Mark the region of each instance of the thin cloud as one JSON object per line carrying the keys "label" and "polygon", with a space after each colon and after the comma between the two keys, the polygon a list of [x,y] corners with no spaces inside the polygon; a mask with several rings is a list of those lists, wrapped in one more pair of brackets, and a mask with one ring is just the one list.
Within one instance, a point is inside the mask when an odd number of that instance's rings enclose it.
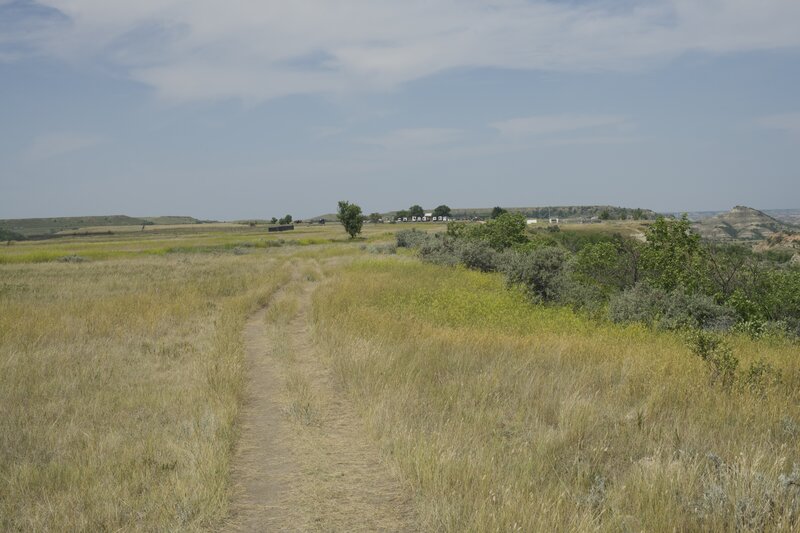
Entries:
{"label": "thin cloud", "polygon": [[757,124],[763,128],[768,129],[780,130],[793,135],[800,135],[800,112],[796,113],[788,113],[765,116],[758,119]]}
{"label": "thin cloud", "polygon": [[530,135],[539,135],[556,134],[596,128],[628,126],[630,123],[626,117],[614,115],[544,115],[516,118],[493,123],[489,125],[504,135],[512,137]]}
{"label": "thin cloud", "polygon": [[433,147],[437,147],[453,143],[461,139],[463,135],[462,130],[446,128],[417,128],[413,129],[399,129],[380,136],[359,139],[360,143],[375,145],[389,150],[410,149],[421,149]]}
{"label": "thin cloud", "polygon": [[591,136],[587,137],[582,137],[559,139],[553,139],[546,141],[546,144],[557,146],[582,145],[609,145],[628,144],[640,142],[643,140],[639,138],[630,136]]}
{"label": "thin cloud", "polygon": [[96,60],[119,67],[134,80],[147,84],[165,99],[178,102],[232,98],[256,102],[289,94],[350,92],[390,89],[404,83],[451,69],[481,67],[513,69],[571,71],[642,68],[695,50],[714,54],[800,46],[800,2],[793,0],[763,0],[756,2],[721,0],[654,0],[639,4],[624,2],[559,3],[542,0],[441,0],[377,2],[371,0],[239,1],[233,3],[210,0],[139,0],[135,2],[110,2],[103,0],[40,0],[32,5],[57,11],[64,19],[50,15],[48,24],[27,24],[30,30],[12,37],[38,53],[73,61]]}
{"label": "thin cloud", "polygon": [[90,136],[74,133],[57,133],[55,134],[48,134],[37,137],[32,143],[27,151],[26,155],[29,160],[40,161],[75,152],[98,145],[103,142],[102,138],[95,136]]}

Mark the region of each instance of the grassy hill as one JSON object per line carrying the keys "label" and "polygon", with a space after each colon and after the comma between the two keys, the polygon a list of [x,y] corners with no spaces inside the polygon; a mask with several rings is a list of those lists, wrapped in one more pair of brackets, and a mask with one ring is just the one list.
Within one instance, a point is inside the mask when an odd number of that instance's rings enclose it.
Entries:
{"label": "grassy hill", "polygon": [[154,216],[152,217],[142,217],[142,219],[156,225],[168,225],[191,224],[196,224],[205,222],[189,216]]}
{"label": "grassy hill", "polygon": [[17,233],[26,237],[51,234],[70,229],[78,229],[82,227],[111,226],[118,226],[152,224],[152,222],[142,218],[136,218],[123,215],[110,215],[105,216],[60,217],[48,218],[8,219],[0,220],[0,229]]}
{"label": "grassy hill", "polygon": [[[86,228],[121,226],[161,225],[195,224],[203,222],[190,216],[165,216],[143,217],[132,217],[124,215],[109,215],[107,216],[89,216],[13,219],[0,219],[0,235],[11,234],[16,234],[23,237],[37,237],[54,234],[65,231]],[[0,240],[5,240],[3,236]]]}
{"label": "grassy hill", "polygon": [[722,241],[749,241],[764,240],[782,231],[792,231],[792,227],[758,210],[744,206],[736,206],[732,210],[700,221],[695,224],[696,231],[706,239]]}

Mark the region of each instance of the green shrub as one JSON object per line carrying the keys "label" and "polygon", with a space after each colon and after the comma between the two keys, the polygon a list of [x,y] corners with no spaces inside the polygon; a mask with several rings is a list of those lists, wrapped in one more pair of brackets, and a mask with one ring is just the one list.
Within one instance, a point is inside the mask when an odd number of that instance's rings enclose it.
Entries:
{"label": "green shrub", "polygon": [[419,255],[422,261],[430,263],[448,266],[454,266],[460,263],[460,256],[458,242],[441,234],[432,234],[423,239],[417,247]]}
{"label": "green shrub", "polygon": [[522,285],[535,301],[556,301],[563,293],[566,281],[565,276],[566,252],[560,248],[546,247],[523,253],[516,252],[505,255],[502,269],[509,285]]}
{"label": "green shrub", "polygon": [[752,362],[748,369],[742,377],[742,385],[752,392],[763,396],[769,386],[773,386],[781,382],[781,371],[762,359],[759,360]]}
{"label": "green shrub", "polygon": [[365,248],[368,253],[377,254],[382,254],[391,255],[396,254],[397,250],[397,245],[394,243],[388,243],[384,244],[378,244],[366,246]]}
{"label": "green shrub", "polygon": [[497,268],[498,258],[498,254],[487,242],[470,240],[464,240],[459,242],[456,248],[460,262],[468,268],[485,272],[495,271]]}
{"label": "green shrub", "polygon": [[526,226],[526,221],[524,215],[517,213],[509,213],[505,212],[483,224],[469,226],[465,233],[467,238],[477,239],[485,241],[495,250],[500,251],[527,242],[528,240],[525,234]]}
{"label": "green shrub", "polygon": [[418,248],[421,244],[427,240],[428,236],[426,232],[417,231],[415,228],[410,230],[403,230],[396,233],[397,246],[403,248]]}
{"label": "green shrub", "polygon": [[736,371],[740,362],[730,347],[719,335],[699,330],[695,330],[688,335],[687,340],[691,352],[705,361],[710,372],[710,377],[712,384],[719,383],[725,388],[730,388],[736,380]]}
{"label": "green shrub", "polygon": [[646,282],[642,282],[610,298],[608,314],[610,319],[615,322],[641,322],[663,329],[697,328],[719,330],[727,330],[734,324],[735,319],[733,310],[715,303],[713,299],[707,296],[698,294],[688,294],[680,288],[670,291],[655,287]]}

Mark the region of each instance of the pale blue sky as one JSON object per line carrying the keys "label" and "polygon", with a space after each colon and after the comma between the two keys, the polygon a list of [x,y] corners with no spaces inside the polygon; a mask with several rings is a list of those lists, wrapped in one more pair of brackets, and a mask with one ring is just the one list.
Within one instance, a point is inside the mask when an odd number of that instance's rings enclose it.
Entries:
{"label": "pale blue sky", "polygon": [[97,214],[185,214],[202,218],[229,219],[292,215],[303,217],[332,211],[340,198],[360,203],[366,212],[445,203],[454,207],[587,204],[637,205],[662,211],[727,209],[739,203],[763,209],[800,207],[800,3],[796,0],[611,0],[555,2],[528,0],[284,1],[142,0],[127,2],[104,0],[0,0],[0,218]]}

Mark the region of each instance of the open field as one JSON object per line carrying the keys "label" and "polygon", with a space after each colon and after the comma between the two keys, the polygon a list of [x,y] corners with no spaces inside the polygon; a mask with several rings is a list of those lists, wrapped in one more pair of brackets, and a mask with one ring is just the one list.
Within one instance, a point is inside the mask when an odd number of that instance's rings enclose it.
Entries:
{"label": "open field", "polygon": [[341,382],[358,405],[373,435],[415,488],[424,531],[786,531],[798,528],[800,460],[800,363],[797,345],[733,338],[734,350],[746,362],[760,356],[782,370],[783,381],[761,390],[724,391],[711,385],[702,360],[690,354],[679,334],[591,322],[567,310],[532,306],[518,293],[506,290],[499,276],[409,262],[371,260],[348,267],[315,295],[317,333]]}
{"label": "open field", "polygon": [[[650,223],[646,221],[623,221],[612,220],[596,223],[562,223],[558,224],[559,229],[565,231],[572,231],[584,234],[595,234],[608,236],[616,234],[619,234],[625,237],[640,238],[644,236],[644,232]],[[540,230],[546,231],[550,226],[546,220],[540,223],[528,225],[528,229],[533,231]]]}
{"label": "open field", "polygon": [[[65,237],[44,241],[25,241],[0,244],[0,264],[15,263],[44,262],[63,260],[101,260],[150,256],[160,256],[176,253],[243,252],[249,249],[277,247],[285,245],[298,245],[302,246],[344,242],[349,239],[339,224],[299,226],[293,231],[269,233],[266,228],[234,224],[210,225],[187,225],[179,228],[171,227],[165,229],[128,232],[110,235],[105,234],[75,237]],[[361,239],[369,241],[391,240],[395,231],[417,227],[431,231],[444,229],[443,225],[382,224],[378,225],[365,225]]]}
{"label": "open field", "polygon": [[78,264],[28,264],[3,268],[0,289],[0,451],[0,477],[4,486],[0,500],[0,530],[112,531],[135,524],[144,529],[197,528],[214,524],[225,510],[229,450],[235,434],[234,422],[240,400],[242,373],[240,333],[246,316],[269,297],[285,277],[281,258],[183,256]]}
{"label": "open field", "polygon": [[[217,530],[247,518],[248,496],[244,475],[278,476],[245,452],[280,434],[287,457],[280,477],[292,488],[276,501],[291,529],[337,531],[371,529],[441,531],[794,531],[800,518],[800,366],[797,343],[781,338],[755,340],[731,333],[729,340],[743,367],[760,358],[779,370],[781,379],[727,390],[711,384],[705,364],[687,350],[682,334],[595,321],[562,307],[533,306],[520,292],[506,289],[500,276],[425,264],[406,253],[379,257],[368,252],[411,224],[365,225],[363,239],[350,242],[339,224],[272,235],[262,227],[197,225],[159,230],[0,245],[0,529],[14,531]],[[259,404],[252,390],[267,373],[275,393]],[[267,359],[255,360],[247,353],[263,344]],[[265,416],[259,405],[278,410],[280,416]],[[421,223],[420,229],[441,231],[445,227]],[[581,231],[612,227],[593,223]]]}

